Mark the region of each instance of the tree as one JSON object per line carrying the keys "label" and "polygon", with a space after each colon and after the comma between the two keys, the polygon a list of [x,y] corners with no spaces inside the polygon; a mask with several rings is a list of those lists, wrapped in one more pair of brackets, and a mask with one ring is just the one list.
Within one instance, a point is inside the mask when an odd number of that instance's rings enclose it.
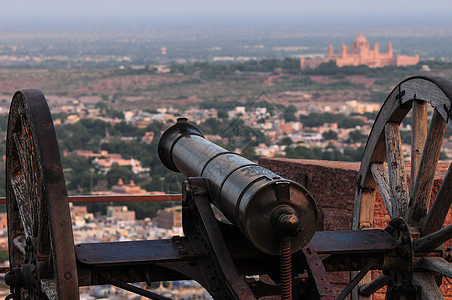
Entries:
{"label": "tree", "polygon": [[77,190],[84,190],[88,191],[91,183],[90,180],[93,180],[93,185],[95,185],[97,181],[97,175],[95,179],[94,176],[99,174],[90,174],[91,163],[85,158],[81,156],[73,155],[69,155],[62,158],[62,163],[64,167],[65,171],[65,177],[67,180],[67,186],[68,190],[72,191]]}
{"label": "tree", "polygon": [[142,137],[144,134],[144,130],[132,125],[125,122],[122,122],[115,124],[114,128],[121,136],[134,137]]}
{"label": "tree", "polygon": [[360,143],[365,143],[367,139],[367,136],[363,134],[358,130],[354,130],[354,131],[349,132],[349,137],[347,141],[347,143],[357,143],[362,142]]}
{"label": "tree", "polygon": [[118,183],[119,179],[121,179],[125,182],[128,182],[135,179],[135,175],[132,171],[131,166],[118,166],[120,165],[114,163],[109,171],[106,176],[107,177],[108,187],[110,188]]}
{"label": "tree", "polygon": [[241,155],[248,159],[253,161],[257,161],[259,158],[259,157],[256,153],[254,147],[250,146],[246,146],[242,151]]}
{"label": "tree", "polygon": [[0,249],[0,262],[2,263],[8,260],[9,256],[8,254],[8,250],[1,248]]}
{"label": "tree", "polygon": [[295,115],[297,111],[297,109],[294,105],[290,105],[286,107],[284,111],[283,117],[286,122],[293,122],[297,121],[297,119]]}
{"label": "tree", "polygon": [[328,140],[335,140],[339,137],[338,136],[337,132],[332,130],[328,130],[328,131],[322,133],[322,135],[323,139]]}
{"label": "tree", "polygon": [[301,115],[300,120],[305,127],[316,127],[322,125],[326,123],[337,123],[339,128],[353,128],[357,126],[362,126],[365,122],[361,119],[350,117],[348,117],[342,114],[322,113],[312,113],[308,115]]}
{"label": "tree", "polygon": [[105,112],[108,107],[108,106],[105,102],[101,101],[100,101],[95,104],[95,108],[98,108],[101,112]]}
{"label": "tree", "polygon": [[277,143],[280,145],[287,145],[289,146],[293,144],[293,140],[289,137],[288,136],[283,138]]}

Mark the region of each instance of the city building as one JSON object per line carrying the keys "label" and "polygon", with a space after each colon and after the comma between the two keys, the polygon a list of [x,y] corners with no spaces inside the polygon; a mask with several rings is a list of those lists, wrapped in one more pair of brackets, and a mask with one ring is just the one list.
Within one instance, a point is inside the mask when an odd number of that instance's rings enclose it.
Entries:
{"label": "city building", "polygon": [[119,179],[117,185],[112,186],[111,191],[112,194],[134,195],[142,194],[146,194],[148,192],[145,190],[140,188],[139,186],[135,185],[134,181],[132,180],[131,180],[129,185],[124,184],[122,179]]}
{"label": "city building", "polygon": [[129,211],[127,207],[128,206],[107,206],[107,217],[112,218],[118,221],[134,221],[135,219],[135,211]]}
{"label": "city building", "polygon": [[346,45],[342,45],[341,50],[339,54],[334,54],[333,46],[330,44],[328,48],[328,53],[326,58],[319,58],[307,59],[302,57],[300,61],[300,66],[302,70],[308,68],[317,68],[321,63],[325,63],[330,61],[334,61],[338,67],[366,65],[371,68],[382,67],[391,65],[398,66],[403,66],[416,65],[419,61],[419,55],[410,56],[398,54],[393,54],[392,44],[388,43],[386,52],[380,52],[378,43],[375,43],[372,49],[370,49],[369,44],[365,37],[360,32],[356,38],[352,43],[350,50]]}
{"label": "city building", "polygon": [[94,166],[99,174],[107,174],[110,170],[115,163],[119,166],[131,166],[133,174],[143,175],[149,172],[150,168],[143,168],[141,162],[135,159],[124,159],[111,156],[107,158],[102,158],[96,157],[93,161]]}
{"label": "city building", "polygon": [[70,202],[71,217],[73,226],[77,226],[81,227],[94,220],[94,216],[93,214],[88,212],[87,210],[87,206],[75,206],[71,203]]}
{"label": "city building", "polygon": [[359,103],[358,101],[354,100],[349,100],[351,101],[346,101],[345,105],[341,108],[346,115],[349,115],[354,113],[361,114],[367,113],[378,112],[380,109],[381,104],[375,103]]}
{"label": "city building", "polygon": [[157,216],[157,217],[153,219],[153,224],[161,228],[171,229],[175,227],[182,227],[182,206],[177,206],[173,207],[169,207],[158,211]]}

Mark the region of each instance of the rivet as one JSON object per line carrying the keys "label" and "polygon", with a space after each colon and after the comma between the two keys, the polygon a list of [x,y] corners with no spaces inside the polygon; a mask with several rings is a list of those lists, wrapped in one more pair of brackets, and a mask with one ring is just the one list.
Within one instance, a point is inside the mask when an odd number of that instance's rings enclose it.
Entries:
{"label": "rivet", "polygon": [[64,275],[64,277],[67,281],[68,280],[72,278],[72,274],[70,272],[66,272]]}

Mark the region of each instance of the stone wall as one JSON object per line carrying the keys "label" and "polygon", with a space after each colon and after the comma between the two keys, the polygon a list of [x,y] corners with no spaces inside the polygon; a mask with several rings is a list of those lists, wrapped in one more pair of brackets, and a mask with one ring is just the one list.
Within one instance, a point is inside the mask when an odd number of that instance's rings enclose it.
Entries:
{"label": "stone wall", "polygon": [[[259,164],[275,172],[284,177],[298,182],[306,187],[316,201],[320,214],[320,218],[318,226],[318,230],[347,230],[351,229],[355,190],[357,182],[358,174],[360,163],[309,160],[266,158],[260,159]],[[385,228],[387,224],[388,219],[383,202],[379,194],[377,195],[374,220],[375,228]],[[336,272],[333,274],[329,272],[330,280],[338,292],[342,289],[349,280],[348,272]],[[439,162],[432,193],[432,201],[441,184],[449,164]],[[452,299],[452,285],[445,280],[443,280],[442,290],[447,299]],[[447,225],[452,224],[452,214],[450,210],[446,222]],[[409,163],[406,168],[409,175]],[[447,246],[452,246],[450,239]]]}

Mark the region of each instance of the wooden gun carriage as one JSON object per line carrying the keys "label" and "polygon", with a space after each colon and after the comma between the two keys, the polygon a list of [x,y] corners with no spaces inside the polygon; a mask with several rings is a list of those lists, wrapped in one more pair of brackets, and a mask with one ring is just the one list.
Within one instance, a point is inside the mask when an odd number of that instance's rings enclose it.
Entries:
{"label": "wooden gun carriage", "polygon": [[[452,226],[443,226],[452,201],[452,171],[448,171],[431,207],[429,201],[445,130],[452,115],[452,83],[439,78],[412,77],[398,84],[384,102],[371,131],[364,153],[356,189],[352,231],[316,231],[317,213],[315,202],[305,188],[206,140],[199,129],[182,119],[163,134],[159,146],[159,154],[164,165],[189,177],[182,187],[183,222],[184,236],[175,236],[170,239],[104,243],[74,244],[69,206],[69,201],[83,201],[82,197],[68,197],[52,118],[44,96],[39,90],[18,91],[13,98],[8,122],[6,168],[7,205],[10,270],[4,277],[11,290],[7,299],[79,299],[79,286],[111,284],[152,299],[168,299],[131,283],[193,279],[201,284],[214,299],[256,299],[273,296],[283,299],[344,299],[350,294],[353,299],[369,299],[374,292],[385,286],[387,299],[442,299],[440,285],[443,276],[452,277],[452,270],[444,244],[452,237]],[[399,127],[411,110],[411,189],[406,181],[405,166]],[[390,220],[385,230],[372,228],[376,191],[381,194]],[[333,292],[327,272],[350,271],[352,280],[338,296]],[[98,201],[152,200],[152,197],[99,197]],[[212,202],[230,222],[219,222],[212,210]],[[380,270],[381,274],[372,280],[371,270]]]}

